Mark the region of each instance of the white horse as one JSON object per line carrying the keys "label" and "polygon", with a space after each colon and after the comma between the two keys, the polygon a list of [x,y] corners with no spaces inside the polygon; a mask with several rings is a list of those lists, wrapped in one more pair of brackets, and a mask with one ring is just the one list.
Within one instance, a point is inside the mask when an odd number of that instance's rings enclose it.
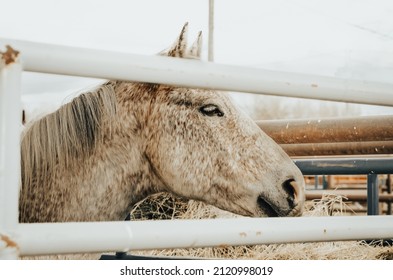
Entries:
{"label": "white horse", "polygon": [[[20,222],[42,222],[123,220],[134,204],[152,193],[167,191],[188,198],[199,200],[238,214],[250,216],[292,216],[301,214],[305,198],[303,176],[286,153],[249,118],[237,110],[225,93],[155,84],[110,81],[90,92],[83,94],[54,112],[29,125],[22,138],[21,156],[22,162],[22,183],[20,199]],[[159,54],[175,57],[199,59],[201,50],[201,33],[190,49],[186,44],[187,23],[172,47]]]}

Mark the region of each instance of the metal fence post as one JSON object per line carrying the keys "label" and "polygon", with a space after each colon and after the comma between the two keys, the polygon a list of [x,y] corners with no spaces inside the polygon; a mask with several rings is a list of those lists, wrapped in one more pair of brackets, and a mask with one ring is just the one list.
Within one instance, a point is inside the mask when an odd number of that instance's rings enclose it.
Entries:
{"label": "metal fence post", "polygon": [[314,189],[318,189],[319,185],[319,176],[317,175],[314,176],[314,182],[315,180],[314,185]]}
{"label": "metal fence post", "polygon": [[323,175],[322,178],[322,187],[324,190],[328,189],[328,182],[325,175]]}
{"label": "metal fence post", "polygon": [[[387,189],[387,193],[390,194],[392,193],[392,175],[390,174],[387,175],[386,185]],[[388,202],[387,205],[387,215],[392,215],[392,202]]]}
{"label": "metal fence post", "polygon": [[0,52],[0,259],[16,259],[19,253],[19,249],[17,244],[11,239],[18,227],[18,206],[20,175],[20,143],[21,121],[21,100],[20,96],[21,76],[22,67],[18,60],[18,52],[8,46],[6,52]]}
{"label": "metal fence post", "polygon": [[378,215],[379,213],[379,191],[378,180],[378,176],[379,175],[371,173],[367,175],[367,214],[370,215]]}
{"label": "metal fence post", "polygon": [[213,62],[214,60],[214,0],[209,0],[209,19],[208,46],[208,61]]}

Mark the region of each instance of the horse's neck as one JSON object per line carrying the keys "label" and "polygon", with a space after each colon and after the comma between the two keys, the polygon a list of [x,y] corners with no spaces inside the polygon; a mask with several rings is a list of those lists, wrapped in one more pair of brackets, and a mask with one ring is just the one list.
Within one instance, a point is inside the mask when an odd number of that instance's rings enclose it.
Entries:
{"label": "horse's neck", "polygon": [[34,185],[22,188],[20,202],[21,222],[48,222],[121,220],[125,218],[132,205],[152,192],[154,183],[148,172],[149,167],[137,152],[132,153],[134,148],[123,146],[120,150],[116,141],[97,148],[99,152],[95,153],[88,158],[65,170],[61,168],[53,170],[55,176],[43,186]]}
{"label": "horse's neck", "polygon": [[[152,169],[151,164],[145,153],[145,141],[142,135],[144,134],[141,130],[141,122],[146,116],[141,117],[141,112],[134,114],[137,111],[135,107],[141,109],[137,102],[121,101],[124,96],[129,96],[130,93],[124,90],[124,83],[116,83],[122,87],[116,89],[116,97],[118,104],[116,119],[112,126],[111,131],[107,133],[111,135],[109,140],[104,140],[96,150],[95,154],[87,160],[86,165],[90,169],[85,171],[90,175],[80,182],[84,189],[78,187],[79,196],[86,202],[83,207],[84,211],[78,212],[81,216],[80,220],[89,220],[93,221],[104,220],[124,220],[130,211],[133,205],[149,195],[163,190],[164,188],[160,180]],[[78,207],[78,203],[72,205]],[[69,213],[72,217],[73,213]]]}
{"label": "horse's neck", "polygon": [[151,171],[149,163],[144,154],[143,141],[135,131],[134,125],[130,119],[130,111],[118,107],[118,112],[110,131],[103,131],[103,135],[108,135],[107,139],[97,144],[93,152],[89,157],[81,159],[68,168],[54,168],[52,178],[49,182],[45,182],[46,186],[31,185],[23,187],[20,200],[21,222],[45,222],[123,220],[133,205],[148,195],[159,190],[160,182]]}
{"label": "horse's neck", "polygon": [[116,139],[104,147],[101,148],[99,154],[94,155],[86,161],[86,165],[90,169],[84,171],[86,176],[81,175],[82,180],[79,180],[79,187],[75,183],[73,186],[77,192],[76,199],[70,203],[70,208],[75,209],[66,213],[71,218],[65,217],[65,219],[89,220],[93,221],[106,220],[121,220],[125,218],[133,204],[137,202],[153,191],[152,186],[152,178],[149,176],[147,164],[140,155],[135,143],[121,143],[122,141],[117,142]]}

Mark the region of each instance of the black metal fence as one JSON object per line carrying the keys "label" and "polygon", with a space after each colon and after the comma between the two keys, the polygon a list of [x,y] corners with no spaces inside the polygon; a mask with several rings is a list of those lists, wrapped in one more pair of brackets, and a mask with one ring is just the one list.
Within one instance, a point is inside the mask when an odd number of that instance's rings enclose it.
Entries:
{"label": "black metal fence", "polygon": [[379,197],[378,178],[378,174],[393,174],[393,157],[391,158],[348,158],[342,159],[338,158],[326,159],[300,159],[294,160],[295,164],[297,165],[304,175],[350,175],[367,174],[367,215],[379,215]]}

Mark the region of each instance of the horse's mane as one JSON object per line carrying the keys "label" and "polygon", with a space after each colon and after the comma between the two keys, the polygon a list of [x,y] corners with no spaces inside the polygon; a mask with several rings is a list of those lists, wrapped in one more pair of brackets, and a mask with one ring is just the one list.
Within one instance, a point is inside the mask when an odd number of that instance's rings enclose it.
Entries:
{"label": "horse's mane", "polygon": [[51,171],[56,165],[60,168],[68,168],[75,159],[83,159],[92,153],[98,141],[103,139],[102,129],[105,124],[103,120],[105,116],[114,116],[116,109],[116,101],[114,91],[114,82],[109,82],[94,90],[80,95],[54,112],[45,116],[32,124],[27,128],[22,137],[21,150],[21,162],[22,186],[38,185],[52,176]]}

